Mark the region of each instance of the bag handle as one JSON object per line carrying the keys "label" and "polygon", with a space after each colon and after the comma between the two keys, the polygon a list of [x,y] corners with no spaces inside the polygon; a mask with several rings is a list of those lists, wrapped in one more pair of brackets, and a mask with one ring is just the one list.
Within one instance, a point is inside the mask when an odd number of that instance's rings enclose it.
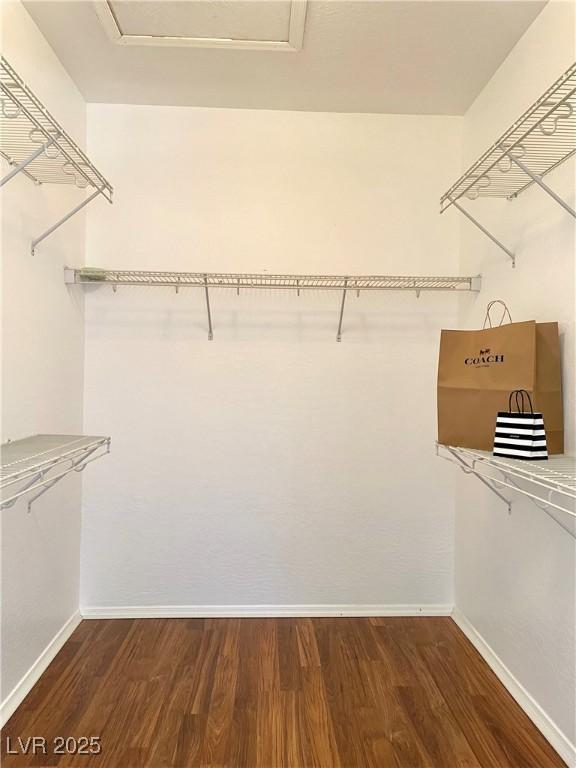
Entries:
{"label": "bag handle", "polygon": [[493,300],[488,303],[486,311],[486,315],[484,321],[483,329],[485,329],[488,323],[490,328],[495,327],[492,325],[492,321],[490,313],[494,305],[499,305],[503,308],[501,317],[497,327],[502,326],[507,315],[510,323],[514,322],[513,321],[510,312],[505,302],[502,300],[496,299],[498,300]]}
{"label": "bag handle", "polygon": [[522,389],[512,391],[509,396],[509,413],[513,413],[512,406],[512,398],[514,395],[517,409],[519,413],[524,413],[524,395],[526,395],[531,414],[534,415],[533,405],[530,394],[527,390]]}

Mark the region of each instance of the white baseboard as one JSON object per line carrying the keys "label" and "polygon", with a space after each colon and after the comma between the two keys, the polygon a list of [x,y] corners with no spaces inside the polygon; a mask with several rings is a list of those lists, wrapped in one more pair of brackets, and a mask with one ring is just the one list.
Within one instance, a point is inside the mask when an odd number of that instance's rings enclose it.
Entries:
{"label": "white baseboard", "polygon": [[513,674],[467,618],[455,607],[452,615],[453,619],[516,701],[548,741],[570,768],[574,768],[576,764],[576,748],[537,702]]}
{"label": "white baseboard", "polygon": [[65,623],[14,688],[0,704],[0,727],[4,725],[20,705],[52,661],[80,623],[82,619],[80,613],[76,612]]}
{"label": "white baseboard", "polygon": [[373,605],[306,604],[308,605],[161,605],[139,606],[87,606],[80,608],[83,619],[124,618],[200,618],[223,617],[339,617],[428,616],[447,616],[451,614],[453,606],[448,604],[438,604],[416,605],[409,604]]}

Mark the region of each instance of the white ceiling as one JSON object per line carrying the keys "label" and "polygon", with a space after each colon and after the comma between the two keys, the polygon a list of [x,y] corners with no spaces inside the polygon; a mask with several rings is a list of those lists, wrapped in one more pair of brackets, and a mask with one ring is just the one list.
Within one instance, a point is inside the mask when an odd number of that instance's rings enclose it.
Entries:
{"label": "white ceiling", "polygon": [[[300,51],[272,50],[228,50],[187,47],[123,45],[110,39],[97,15],[93,3],[86,0],[24,0],[24,4],[89,102],[97,102],[354,112],[446,114],[463,114],[545,4],[544,0],[308,0],[303,47]],[[190,0],[151,2],[114,0],[112,4],[118,19],[131,33],[142,34],[268,38],[286,34],[288,2],[281,0],[211,2]]]}

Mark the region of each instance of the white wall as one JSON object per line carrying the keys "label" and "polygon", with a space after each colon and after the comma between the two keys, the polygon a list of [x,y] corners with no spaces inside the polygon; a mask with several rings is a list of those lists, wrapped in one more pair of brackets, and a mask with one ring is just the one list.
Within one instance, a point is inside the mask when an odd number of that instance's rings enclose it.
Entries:
{"label": "white wall", "polygon": [[[342,605],[450,605],[452,598],[453,497],[450,469],[434,459],[436,354],[439,328],[456,323],[456,296],[364,295],[348,297],[342,344],[335,343],[340,295],[328,294],[294,296],[213,292],[214,342],[207,341],[204,299],[201,293],[139,288],[89,290],[87,294],[85,428],[112,435],[112,458],[85,478],[81,603],[87,612],[103,606]],[[90,210],[86,263],[103,267],[183,270],[419,274],[452,274],[457,268],[458,221],[437,215],[440,192],[458,172],[461,119],[89,105],[89,149],[96,161],[105,159],[118,188],[114,211]]]}
{"label": "white wall", "polygon": [[[83,264],[85,227],[82,215],[71,221],[41,245],[33,258],[30,253],[30,241],[80,200],[83,194],[76,190],[53,186],[38,187],[21,174],[10,181],[2,190],[2,441],[44,432],[79,433],[82,428],[83,361],[83,296],[68,294],[63,283],[63,264]],[[80,531],[80,476],[68,478],[36,502],[28,515],[25,500],[2,512],[2,632],[1,697],[3,701],[78,608]],[[85,137],[85,103],[76,88],[20,3],[2,2],[2,53],[74,138],[83,144]],[[15,702],[13,697],[3,709],[4,717]],[[2,174],[9,168],[2,160]]]}
{"label": "white wall", "polygon": [[[530,501],[515,497],[510,517],[503,504],[484,487],[459,473],[456,534],[456,606],[551,720],[549,736],[557,727],[572,744],[575,740],[576,647],[575,642],[575,540]],[[575,416],[574,335],[575,233],[574,220],[535,185],[513,202],[486,200],[466,204],[484,223],[517,253],[517,268],[512,270],[507,257],[462,218],[461,270],[483,272],[482,302],[464,307],[461,318],[462,327],[481,327],[484,307],[490,298],[502,298],[508,302],[514,320],[559,321],[563,346],[566,452],[575,452]],[[466,167],[572,64],[575,57],[574,4],[553,2],[546,7],[464,117],[465,162]],[[546,177],[548,183],[574,206],[575,165],[572,159]],[[555,733],[555,747],[563,743],[562,735]],[[459,216],[455,210],[443,215]]]}

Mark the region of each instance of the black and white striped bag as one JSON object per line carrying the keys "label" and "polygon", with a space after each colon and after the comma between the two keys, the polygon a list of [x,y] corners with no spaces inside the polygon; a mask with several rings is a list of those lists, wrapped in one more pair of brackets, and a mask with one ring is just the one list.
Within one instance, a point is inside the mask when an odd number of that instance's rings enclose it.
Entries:
{"label": "black and white striped bag", "polygon": [[[545,428],[542,413],[534,413],[530,394],[525,390],[514,390],[509,397],[509,412],[498,412],[497,418],[493,451],[493,456],[534,460],[543,460],[548,459]],[[525,394],[531,412],[525,412]],[[513,411],[512,399],[514,395],[517,410]]]}

